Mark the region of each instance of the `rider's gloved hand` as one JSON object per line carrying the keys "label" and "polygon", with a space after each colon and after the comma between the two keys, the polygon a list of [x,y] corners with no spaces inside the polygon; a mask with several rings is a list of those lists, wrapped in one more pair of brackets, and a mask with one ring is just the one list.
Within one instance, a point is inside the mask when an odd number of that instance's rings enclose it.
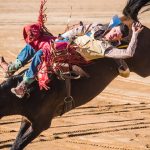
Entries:
{"label": "rider's gloved hand", "polygon": [[140,22],[136,22],[132,24],[132,30],[134,35],[137,36],[143,29],[143,27],[141,23]]}

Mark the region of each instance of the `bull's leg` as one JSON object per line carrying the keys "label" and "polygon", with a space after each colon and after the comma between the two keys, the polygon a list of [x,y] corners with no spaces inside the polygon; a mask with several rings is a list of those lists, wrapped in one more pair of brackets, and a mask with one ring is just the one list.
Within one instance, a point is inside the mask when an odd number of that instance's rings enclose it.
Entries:
{"label": "bull's leg", "polygon": [[31,123],[27,120],[23,118],[21,124],[20,129],[16,138],[17,139],[22,137],[22,136],[27,130],[31,125]]}
{"label": "bull's leg", "polygon": [[22,149],[26,146],[39,135],[42,131],[38,129],[33,129],[31,125],[28,130],[24,133],[25,134],[21,136],[23,137],[19,138],[18,139],[14,144],[11,149],[12,150],[24,150]]}
{"label": "bull's leg", "polygon": [[[12,150],[23,150],[24,146],[25,147],[33,140],[43,131],[47,129],[48,127],[47,125],[47,128],[43,128],[43,124],[39,125],[38,123],[34,123],[34,125],[32,122],[32,126],[29,127],[20,138],[19,137],[17,141],[16,141],[11,149]],[[48,124],[49,126],[49,123],[47,123]]]}
{"label": "bull's leg", "polygon": [[31,125],[31,123],[27,120],[23,118],[21,124],[20,129],[16,138],[12,146],[12,150],[15,144],[16,146],[17,143],[20,139],[20,137],[21,139],[24,134],[28,129]]}

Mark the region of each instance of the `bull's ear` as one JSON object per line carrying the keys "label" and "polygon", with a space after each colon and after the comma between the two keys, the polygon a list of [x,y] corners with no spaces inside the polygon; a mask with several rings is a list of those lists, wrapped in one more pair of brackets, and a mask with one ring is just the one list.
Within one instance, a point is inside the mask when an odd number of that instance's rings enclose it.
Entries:
{"label": "bull's ear", "polygon": [[117,26],[122,23],[121,19],[116,15],[114,16],[113,16],[110,22],[108,27],[111,28],[115,27],[116,26]]}

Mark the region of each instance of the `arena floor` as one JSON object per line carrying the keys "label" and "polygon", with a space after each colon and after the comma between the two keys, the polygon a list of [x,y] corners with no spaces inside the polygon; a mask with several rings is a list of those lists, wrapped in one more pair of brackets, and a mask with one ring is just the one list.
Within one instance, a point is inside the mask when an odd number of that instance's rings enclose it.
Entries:
{"label": "arena floor", "polygon": [[[51,128],[41,133],[41,135],[37,138],[24,149],[29,150],[51,150],[49,149],[58,150],[150,150],[150,77],[146,78],[143,78],[133,73],[132,72],[130,77],[126,79],[118,76],[104,91],[89,103],[67,113],[61,117],[58,117],[53,120]],[[47,15],[48,19],[46,24],[49,30],[56,35],[63,32],[69,19],[72,5],[72,16],[69,22],[72,24],[81,20],[87,23],[94,22],[107,23],[113,15],[118,14],[120,17],[123,8],[126,3],[126,0],[108,0],[110,1],[102,0],[60,0],[48,0],[47,5]],[[39,0],[0,0],[0,55],[3,55],[7,61],[14,61],[18,53],[25,45],[22,35],[22,30],[24,25],[36,22],[39,8]],[[19,129],[21,118],[21,116],[4,117],[0,122],[0,149],[4,150],[8,150],[10,144],[12,144]],[[150,28],[150,13],[147,13],[140,15],[140,22]],[[4,80],[2,73],[0,75],[0,81]]]}

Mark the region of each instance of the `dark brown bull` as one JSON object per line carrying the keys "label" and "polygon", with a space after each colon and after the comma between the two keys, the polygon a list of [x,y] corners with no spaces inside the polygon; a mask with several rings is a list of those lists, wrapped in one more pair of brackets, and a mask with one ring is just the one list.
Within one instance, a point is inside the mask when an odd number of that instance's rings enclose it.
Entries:
{"label": "dark brown bull", "polygon": [[[51,124],[52,119],[56,116],[60,114],[62,110],[64,102],[64,98],[66,95],[66,90],[64,82],[59,80],[55,77],[51,83],[51,89],[47,91],[40,91],[38,87],[37,83],[34,83],[30,89],[31,94],[29,98],[25,97],[21,100],[12,94],[10,91],[11,88],[16,86],[18,82],[23,78],[19,75],[11,78],[4,82],[0,86],[0,118],[5,116],[12,115],[20,115],[24,116],[24,117],[21,123],[20,130],[16,139],[11,149],[14,150],[21,150],[40,134],[43,131],[49,128]],[[72,95],[74,98],[76,107],[86,103],[103,91],[108,84],[115,78],[118,76],[118,72],[114,60],[105,58],[104,59],[100,59],[94,62],[93,64],[83,68],[90,74],[91,78],[87,79],[72,80]],[[131,70],[132,71],[143,77],[146,77],[150,75],[150,41],[149,43],[150,36],[150,29],[146,28],[140,33],[138,45],[134,57],[126,60]],[[137,21],[137,17],[139,10],[147,4],[150,4],[150,0],[129,0],[129,1],[124,10],[124,20],[128,20],[130,23],[134,20]]]}

